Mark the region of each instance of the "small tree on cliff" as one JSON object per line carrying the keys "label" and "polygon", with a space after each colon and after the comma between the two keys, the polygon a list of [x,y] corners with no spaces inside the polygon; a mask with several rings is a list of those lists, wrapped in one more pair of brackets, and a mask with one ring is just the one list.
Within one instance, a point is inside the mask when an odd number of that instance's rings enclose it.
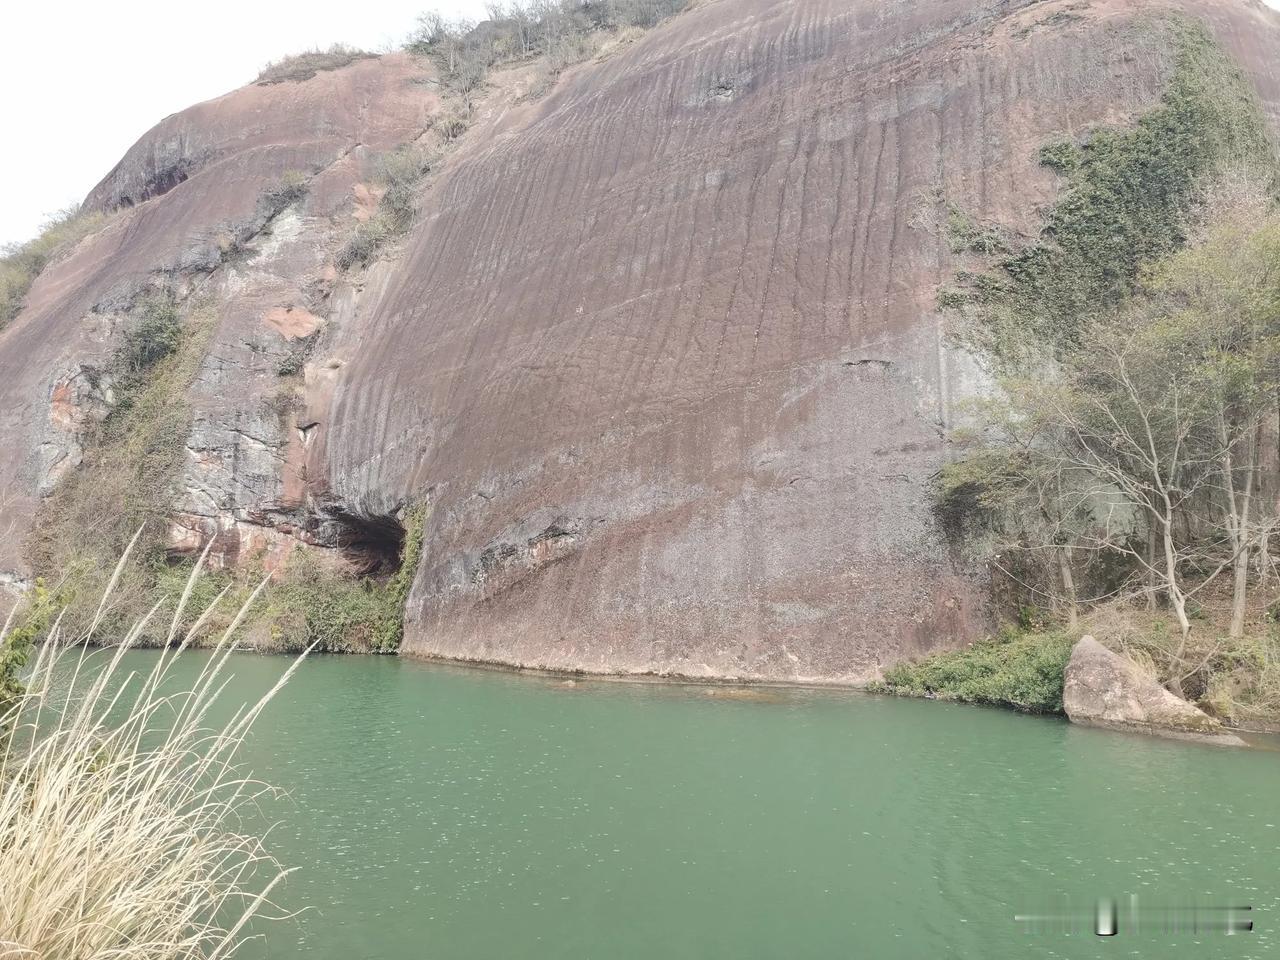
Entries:
{"label": "small tree on cliff", "polygon": [[1268,182],[1239,172],[1222,178],[1211,191],[1206,204],[1207,215],[1192,246],[1169,261],[1156,277],[1152,287],[1164,310],[1187,328],[1186,346],[1202,368],[1204,399],[1213,414],[1211,448],[1218,451],[1208,519],[1231,550],[1233,575],[1231,637],[1243,636],[1251,557],[1260,545],[1264,558],[1280,504],[1261,503],[1266,431],[1280,426],[1275,419],[1280,410],[1280,212],[1276,208]]}
{"label": "small tree on cliff", "polygon": [[1077,343],[1057,346],[1053,357],[1021,362],[1021,375],[1005,374],[999,399],[987,404],[981,419],[985,442],[943,471],[939,502],[976,481],[989,512],[996,507],[1004,542],[1031,543],[1058,564],[1058,596],[1073,601],[1075,557],[1104,553],[1127,558],[1135,587],[1166,598],[1180,629],[1168,685],[1176,692],[1199,665],[1188,663],[1192,601],[1227,571],[1233,573],[1231,635],[1244,633],[1252,557],[1267,545],[1277,510],[1261,498],[1268,431],[1274,430],[1280,394],[1280,214],[1257,182],[1229,181],[1213,194],[1194,244],[1151,273],[1139,295],[1081,327]]}
{"label": "small tree on cliff", "polygon": [[1087,474],[1045,454],[1056,445],[1047,432],[1056,429],[1053,423],[1038,417],[1025,395],[1036,388],[1027,381],[1004,379],[1000,396],[971,404],[979,428],[956,431],[952,439],[967,448],[965,454],[942,469],[935,485],[935,514],[952,537],[980,540],[994,565],[1022,590],[1064,617],[1070,627],[1076,624],[1079,606],[1076,571],[1078,546],[1093,519]]}

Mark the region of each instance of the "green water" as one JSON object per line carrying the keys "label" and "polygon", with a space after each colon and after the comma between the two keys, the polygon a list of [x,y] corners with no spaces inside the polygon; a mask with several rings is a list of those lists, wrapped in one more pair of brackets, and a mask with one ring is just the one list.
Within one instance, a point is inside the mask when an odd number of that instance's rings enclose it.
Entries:
{"label": "green water", "polygon": [[[373,658],[318,658],[306,663],[266,715],[245,756],[257,774],[290,793],[272,807],[274,852],[300,868],[278,900],[304,915],[265,928],[265,942],[242,955],[277,958],[795,958],[1264,957],[1280,942],[1280,753],[1230,750],[1076,728],[1064,722],[965,706],[826,692],[778,691],[750,701],[710,695],[705,688],[554,680]],[[1253,934],[1164,933],[1153,918],[1109,941],[1056,927],[1029,934],[1014,913],[1091,909],[1098,896],[1146,905],[1253,904]],[[279,659],[242,656],[234,660],[233,700],[260,694],[286,665]]]}

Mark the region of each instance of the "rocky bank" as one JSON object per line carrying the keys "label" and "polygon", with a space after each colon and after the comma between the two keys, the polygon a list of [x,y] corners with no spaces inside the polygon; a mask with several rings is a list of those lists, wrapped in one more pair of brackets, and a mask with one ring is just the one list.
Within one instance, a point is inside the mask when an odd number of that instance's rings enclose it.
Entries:
{"label": "rocky bank", "polygon": [[1063,708],[1072,723],[1231,746],[1244,746],[1242,739],[1224,730],[1219,722],[1191,704],[1169,692],[1152,677],[1145,675],[1130,661],[1105,647],[1090,635],[1076,642],[1064,673]]}

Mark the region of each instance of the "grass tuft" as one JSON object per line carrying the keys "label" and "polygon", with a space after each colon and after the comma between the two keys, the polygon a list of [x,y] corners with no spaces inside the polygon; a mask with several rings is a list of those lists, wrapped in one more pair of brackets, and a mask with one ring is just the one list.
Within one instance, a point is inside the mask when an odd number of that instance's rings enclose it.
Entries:
{"label": "grass tuft", "polygon": [[[128,671],[121,659],[143,633],[155,610],[136,621],[116,647],[90,652],[103,618],[97,617],[85,634],[67,636],[58,622],[37,653],[26,692],[2,714],[7,735],[0,743],[0,956],[69,960],[216,960],[230,956],[245,939],[245,924],[262,911],[276,885],[287,875],[257,837],[242,829],[270,789],[240,771],[236,754],[265,707],[298,667],[299,658],[259,702],[239,709],[225,725],[211,728],[209,718],[218,703],[236,630],[249,605],[242,607],[189,691],[173,693],[173,668],[207,620],[201,616],[189,631],[180,634],[182,616],[201,574],[197,564],[168,632],[172,643],[145,677]],[[98,609],[105,609],[129,555],[127,550]],[[14,646],[9,623],[0,633],[0,649]]]}

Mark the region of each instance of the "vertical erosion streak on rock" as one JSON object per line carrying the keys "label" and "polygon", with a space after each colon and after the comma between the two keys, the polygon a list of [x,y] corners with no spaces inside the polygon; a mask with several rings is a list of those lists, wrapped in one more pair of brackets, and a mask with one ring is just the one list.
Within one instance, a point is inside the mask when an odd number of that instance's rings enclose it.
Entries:
{"label": "vertical erosion streak on rock", "polygon": [[[949,397],[975,389],[969,364],[946,353],[934,307],[936,284],[951,264],[943,233],[914,216],[949,199],[980,216],[1035,229],[1036,207],[1052,197],[1053,181],[1035,159],[1049,137],[1131,118],[1157,100],[1164,79],[1157,58],[1146,56],[1137,0],[992,4],[724,0],[693,9],[609,60],[572,69],[548,97],[475,128],[426,202],[405,260],[373,310],[349,327],[327,432],[311,453],[339,500],[384,508],[430,493],[434,508],[423,561],[409,604],[405,651],[545,667],[852,681],[874,675],[883,663],[970,637],[981,623],[981,584],[953,569],[927,518],[927,480],[941,463]],[[1200,0],[1187,7],[1237,24],[1225,0]],[[1249,64],[1263,49],[1234,27]],[[1274,76],[1258,83],[1275,111]]]}

